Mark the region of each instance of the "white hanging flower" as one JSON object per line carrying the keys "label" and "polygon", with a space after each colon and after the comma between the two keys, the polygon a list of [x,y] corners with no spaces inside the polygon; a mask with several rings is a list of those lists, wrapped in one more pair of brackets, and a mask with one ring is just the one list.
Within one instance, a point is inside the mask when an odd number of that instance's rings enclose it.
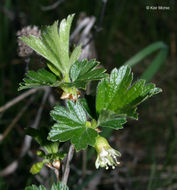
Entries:
{"label": "white hanging flower", "polygon": [[108,142],[104,137],[98,136],[96,139],[95,148],[97,152],[97,158],[95,164],[95,165],[97,169],[100,167],[105,167],[107,170],[109,167],[109,166],[113,168],[111,169],[115,169],[115,165],[116,166],[121,163],[117,160],[118,159],[116,158],[121,156],[121,153],[111,147]]}

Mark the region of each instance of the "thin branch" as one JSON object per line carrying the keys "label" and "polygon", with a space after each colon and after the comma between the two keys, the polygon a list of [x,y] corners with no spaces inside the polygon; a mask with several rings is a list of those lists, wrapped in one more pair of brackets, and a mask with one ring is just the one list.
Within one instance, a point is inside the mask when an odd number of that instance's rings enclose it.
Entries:
{"label": "thin branch", "polygon": [[42,11],[48,11],[52,10],[56,8],[62,3],[66,0],[59,0],[57,1],[53,4],[48,6],[42,6],[40,7]]}
{"label": "thin branch", "polygon": [[[34,122],[31,127],[33,128],[37,128],[39,124],[41,118],[42,112],[44,108],[44,105],[49,95],[50,91],[50,87],[46,87],[45,90],[45,92],[39,108],[37,112],[36,118],[35,118]],[[26,154],[27,150],[29,150],[31,144],[32,138],[30,136],[27,135],[26,134],[25,139],[22,149],[20,156],[21,157],[22,157]]]}
{"label": "thin branch", "polygon": [[3,133],[0,138],[0,145],[2,142],[10,132],[13,128],[15,125],[19,120],[27,109],[34,99],[34,97],[32,97],[28,102],[20,111],[21,112],[18,112],[16,116],[12,121],[10,124]]}
{"label": "thin branch", "polygon": [[99,20],[98,28],[101,28],[105,14],[106,7],[107,3],[108,0],[102,0],[103,3],[101,12]]}
{"label": "thin branch", "polygon": [[120,190],[120,187],[118,182],[118,178],[119,178],[117,169],[113,171],[113,175],[115,176],[113,176],[114,182],[114,189],[116,190]]}
{"label": "thin branch", "polygon": [[73,41],[76,36],[78,35],[81,30],[89,24],[90,20],[90,19],[91,18],[87,17],[85,18],[81,21],[79,23],[73,32],[70,37],[70,41]]}
{"label": "thin branch", "polygon": [[[25,155],[28,150],[29,150],[31,143],[32,138],[27,135],[26,134],[24,141],[23,140],[23,145],[21,151],[21,152],[18,159],[15,160],[4,169],[0,172],[0,176],[6,176],[12,174],[18,167],[19,163],[24,155]],[[33,128],[37,128],[39,124],[40,118],[41,120],[41,116],[44,106],[44,105],[47,99],[50,92],[50,88],[48,86],[47,88],[43,88],[45,91],[44,95],[39,108],[35,119],[33,124],[32,125]]]}
{"label": "thin branch", "polygon": [[0,176],[5,176],[9,175],[15,171],[18,167],[18,160],[14,160],[11,164],[8,165],[5,169],[0,172]]}
{"label": "thin branch", "polygon": [[62,182],[66,185],[67,185],[67,183],[70,171],[70,163],[73,157],[74,151],[74,147],[75,146],[71,145],[70,146],[67,159],[64,173],[62,178]]}
{"label": "thin branch", "polygon": [[57,181],[61,180],[60,179],[59,167],[58,170],[55,166],[54,168],[53,165],[49,163],[50,164],[46,164],[46,166],[50,168],[52,170],[53,170],[56,176]]}
{"label": "thin branch", "polygon": [[24,99],[30,95],[33,94],[39,90],[43,89],[45,88],[34,88],[36,89],[31,89],[23,93],[17,97],[11,100],[4,105],[0,107],[0,113],[5,111],[11,107]]}
{"label": "thin branch", "polygon": [[[95,17],[90,17],[89,20],[89,22],[83,31],[81,36],[79,42],[82,42],[86,37],[87,36],[88,36],[90,32],[93,27],[96,20]],[[88,44],[85,44],[82,46],[82,49],[86,47]],[[88,43],[88,41],[86,42]]]}
{"label": "thin branch", "polygon": [[98,33],[102,30],[102,25],[105,14],[106,7],[107,3],[108,0],[102,0],[103,3],[100,16],[98,21],[98,25],[95,26],[95,30],[94,30],[93,34],[88,40],[82,47],[83,50],[87,45],[89,45],[90,44],[97,34]]}
{"label": "thin branch", "polygon": [[82,153],[83,160],[82,163],[82,178],[84,179],[86,175],[87,165],[87,150],[83,150]]}
{"label": "thin branch", "polygon": [[13,21],[15,18],[15,16],[14,12],[11,11],[4,6],[0,6],[0,10],[6,15],[9,20]]}
{"label": "thin branch", "polygon": [[58,182],[60,179],[59,175],[60,177],[59,173],[59,169],[55,168],[55,170],[54,171]]}

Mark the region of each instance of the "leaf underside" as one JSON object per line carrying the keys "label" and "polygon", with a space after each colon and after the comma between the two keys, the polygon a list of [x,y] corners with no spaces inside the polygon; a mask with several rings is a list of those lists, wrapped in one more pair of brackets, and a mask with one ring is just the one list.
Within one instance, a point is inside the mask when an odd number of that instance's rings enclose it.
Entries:
{"label": "leaf underside", "polygon": [[56,86],[57,78],[54,74],[44,69],[39,69],[39,70],[35,72],[36,71],[28,71],[25,75],[29,78],[24,78],[23,81],[25,82],[20,83],[19,86],[18,90],[20,91],[21,90],[31,88],[45,86]]}
{"label": "leaf underside", "polygon": [[64,142],[71,139],[71,143],[74,144],[77,151],[87,148],[88,145],[93,146],[94,146],[95,142],[95,139],[97,135],[97,132],[93,129],[86,126],[87,118],[86,114],[80,103],[78,102],[75,103],[71,101],[67,101],[67,108],[62,107],[60,106],[56,106],[52,112],[51,110],[51,115],[53,119],[58,122],[51,128],[49,135],[49,139],[53,141],[58,141]]}
{"label": "leaf underside", "polygon": [[109,79],[103,79],[98,85],[97,89],[96,108],[97,113],[100,114],[102,110],[108,110],[112,111],[117,114],[122,114],[127,116],[128,117],[136,119],[138,118],[138,114],[136,113],[137,107],[137,106],[148,98],[162,91],[160,88],[155,88],[155,84],[149,83],[150,84],[145,84],[145,80],[140,80],[136,81],[133,85],[131,85],[133,78],[133,74],[131,71],[130,67],[126,66],[122,66],[119,70],[115,68],[111,73]]}

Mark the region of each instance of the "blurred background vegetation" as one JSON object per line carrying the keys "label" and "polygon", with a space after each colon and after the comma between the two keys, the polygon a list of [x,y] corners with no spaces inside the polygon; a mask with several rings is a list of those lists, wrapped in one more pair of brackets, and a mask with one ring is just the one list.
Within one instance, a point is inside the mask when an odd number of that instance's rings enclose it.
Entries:
{"label": "blurred background vegetation", "polygon": [[[177,58],[176,46],[177,40],[177,5],[175,0],[162,1],[146,0],[138,0],[134,1],[122,0],[40,0],[36,1],[26,0],[0,0],[0,106],[2,106],[12,99],[18,96],[22,93],[17,91],[18,85],[21,81],[24,75],[26,67],[26,61],[18,56],[17,51],[17,45],[16,32],[26,25],[35,25],[39,26],[52,24],[54,20],[60,20],[69,14],[76,13],[72,30],[73,31],[76,26],[77,21],[83,13],[87,16],[95,16],[96,22],[92,30],[93,38],[91,39],[95,47],[95,54],[97,58],[109,72],[112,68],[121,66],[134,55],[149,45],[156,42],[161,41],[161,47],[132,67],[137,80],[146,70],[150,64],[151,66],[144,78],[155,83],[159,87],[163,89],[163,93],[160,94],[146,102],[139,108],[139,121],[130,120],[123,130],[117,131],[112,134],[111,131],[104,131],[105,136],[111,135],[109,140],[113,147],[122,153],[121,161],[121,165],[114,170],[95,170],[94,162],[97,155],[92,150],[82,153],[76,153],[71,166],[71,174],[69,180],[69,186],[74,190],[93,189],[138,190],[173,190],[177,189],[177,138],[176,134],[177,128]],[[0,190],[17,190],[22,190],[27,185],[34,183],[38,184],[43,183],[48,187],[54,179],[54,175],[44,172],[34,177],[29,172],[31,165],[36,161],[35,152],[39,146],[33,142],[27,153],[21,159],[20,156],[25,136],[24,128],[31,126],[41,104],[44,92],[38,91],[35,96],[28,97],[11,107],[5,111],[0,113],[0,130],[1,138],[10,125],[10,130],[5,138],[0,141]],[[39,126],[51,126],[52,122],[49,118],[50,104],[51,100],[47,100],[44,105]],[[171,10],[147,10],[145,6],[159,6],[169,6]],[[31,59],[29,67],[40,67],[41,59]],[[54,94],[56,101],[60,99],[54,89],[50,93]],[[161,50],[165,49],[154,62],[153,61]],[[26,110],[24,106],[31,102]],[[23,112],[18,119],[18,112]],[[165,57],[168,46],[168,55],[165,59]],[[7,173],[9,168],[14,171]],[[15,117],[18,121],[13,121]],[[143,56],[143,54],[137,56]]]}

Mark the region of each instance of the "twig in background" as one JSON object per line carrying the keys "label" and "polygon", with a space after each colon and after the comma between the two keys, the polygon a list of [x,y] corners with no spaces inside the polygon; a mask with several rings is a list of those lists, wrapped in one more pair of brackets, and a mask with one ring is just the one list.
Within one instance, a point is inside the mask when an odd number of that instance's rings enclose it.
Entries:
{"label": "twig in background", "polygon": [[82,48],[85,48],[86,46],[85,42],[84,44],[83,41],[86,37],[87,36],[89,35],[91,30],[93,27],[96,20],[97,19],[93,16],[91,17],[87,17],[89,18],[89,22],[83,31],[80,38],[79,43],[83,44]]}
{"label": "twig in background", "polygon": [[34,95],[27,103],[20,111],[21,112],[18,112],[14,119],[12,121],[0,137],[0,145],[2,142],[10,132],[13,128],[15,125],[19,120],[27,109],[34,99]]}
{"label": "twig in background", "polygon": [[87,166],[87,150],[83,150],[82,153],[83,158],[82,165],[82,178],[85,178],[86,174]]}
{"label": "twig in background", "polygon": [[59,0],[57,1],[53,4],[48,6],[42,6],[40,7],[42,11],[48,11],[52,10],[56,8],[62,3],[66,0]]}
{"label": "twig in background", "polygon": [[2,12],[6,15],[9,20],[13,21],[15,19],[15,15],[14,12],[13,12],[5,7],[4,6],[0,6],[0,10],[2,10]]}
{"label": "twig in background", "polygon": [[70,41],[73,41],[77,35],[78,35],[81,30],[89,24],[90,20],[90,19],[91,18],[87,17],[85,18],[79,22],[78,23],[77,27],[75,29],[71,35],[70,37]]}
{"label": "twig in background", "polygon": [[49,103],[52,108],[55,104],[56,102],[54,95],[51,93],[48,98]]}
{"label": "twig in background", "polygon": [[[91,36],[92,36],[91,31],[95,23],[96,19],[94,16],[88,17],[84,14],[86,13],[81,13],[77,22],[77,25],[75,29],[71,35],[70,40],[70,44],[73,44],[73,42],[77,44],[83,44],[87,43]],[[85,59],[83,58],[88,59],[94,58],[96,57],[96,53],[94,45],[94,43],[92,43],[87,46],[86,46],[83,48],[82,46],[82,53],[80,57],[80,60]]]}
{"label": "twig in background", "polygon": [[116,190],[120,190],[120,187],[118,183],[118,180],[117,180],[119,176],[118,177],[118,173],[117,169],[113,171],[114,178],[113,176],[114,180],[114,189]]}
{"label": "twig in background", "polygon": [[74,146],[72,145],[71,144],[69,150],[66,163],[65,168],[65,169],[62,179],[63,184],[65,184],[66,185],[68,180],[70,169],[70,163],[73,157],[74,151]]}
{"label": "twig in background", "polygon": [[46,166],[53,170],[56,176],[57,181],[61,180],[60,179],[59,167],[58,169],[52,166],[52,164],[46,164]]}
{"label": "twig in background", "polygon": [[59,169],[55,169],[54,171],[58,182],[60,180],[59,175],[60,177],[59,173]]}
{"label": "twig in background", "polygon": [[103,174],[103,170],[100,170],[99,173],[98,171],[96,175],[95,176],[92,171],[92,174],[89,175],[94,175],[94,179],[93,177],[88,184],[88,186],[87,190],[98,190],[97,186],[99,185],[101,180],[104,173]]}
{"label": "twig in background", "polygon": [[[45,87],[44,89],[45,91],[42,101],[39,108],[37,112],[36,118],[35,118],[34,122],[31,127],[33,128],[37,128],[39,124],[41,118],[42,112],[44,108],[44,105],[48,97],[50,92],[50,88],[49,87]],[[29,150],[31,143],[32,138],[30,136],[26,135],[25,138],[22,149],[20,156],[21,157],[22,157],[26,154],[27,150]]]}
{"label": "twig in background", "polygon": [[102,0],[103,3],[100,16],[98,20],[98,25],[95,26],[95,30],[94,30],[93,34],[88,40],[82,47],[83,49],[88,45],[90,44],[97,34],[98,33],[102,30],[102,25],[105,14],[106,7],[107,3],[107,0]]}
{"label": "twig in background", "polygon": [[[93,36],[91,32],[91,30],[93,27],[96,20],[96,18],[94,17],[86,17],[89,18],[89,22],[80,35],[80,38],[78,43],[81,44],[85,44],[82,47],[82,52],[80,58],[80,60],[85,59],[90,59],[94,57],[95,59],[96,55],[96,52],[94,43],[93,38],[91,42],[89,39]],[[89,40],[89,44],[88,42]],[[86,44],[88,45],[85,45]]]}
{"label": "twig in background", "polygon": [[[19,163],[21,159],[26,153],[29,149],[31,144],[31,139],[32,141],[31,137],[26,135],[24,140],[23,143],[21,151],[19,158],[14,161],[10,164],[4,169],[0,172],[0,176],[6,176],[12,174],[18,167]],[[39,124],[40,118],[41,120],[41,116],[44,106],[44,105],[48,97],[50,92],[50,88],[48,86],[47,88],[43,88],[45,91],[44,95],[39,108],[35,119],[33,124],[32,125],[33,128],[37,128]]]}
{"label": "twig in background", "polygon": [[12,106],[23,100],[25,98],[32,94],[33,94],[39,90],[45,89],[43,88],[44,87],[40,88],[31,89],[23,93],[17,97],[11,100],[4,105],[0,107],[0,113],[5,111],[11,107]]}
{"label": "twig in background", "polygon": [[98,28],[101,28],[105,14],[106,7],[107,3],[108,0],[102,0],[103,3],[101,12],[98,25]]}
{"label": "twig in background", "polygon": [[0,172],[0,176],[7,176],[14,172],[17,168],[18,166],[18,160],[19,159],[15,160],[4,169],[1,171]]}
{"label": "twig in background", "polygon": [[[80,37],[78,41],[78,44],[83,44],[82,47],[82,53],[80,57],[81,60],[85,58],[88,59],[92,59],[90,58],[96,57],[95,49],[94,44],[95,43],[91,44],[91,43],[94,39],[97,33],[101,31],[102,29],[102,25],[105,13],[107,2],[107,0],[103,0],[103,3],[101,11],[100,16],[97,20],[98,20],[98,25],[94,26],[95,23],[96,19],[94,16],[90,17],[82,18],[83,17],[85,17],[85,15],[81,15],[81,19],[80,23],[79,21],[78,24],[78,25],[74,31],[71,35],[71,36],[70,40],[73,41],[83,28],[85,29],[81,32]],[[91,29],[94,27],[95,29],[93,32],[93,34],[91,34]],[[93,55],[89,52],[94,52]]]}

